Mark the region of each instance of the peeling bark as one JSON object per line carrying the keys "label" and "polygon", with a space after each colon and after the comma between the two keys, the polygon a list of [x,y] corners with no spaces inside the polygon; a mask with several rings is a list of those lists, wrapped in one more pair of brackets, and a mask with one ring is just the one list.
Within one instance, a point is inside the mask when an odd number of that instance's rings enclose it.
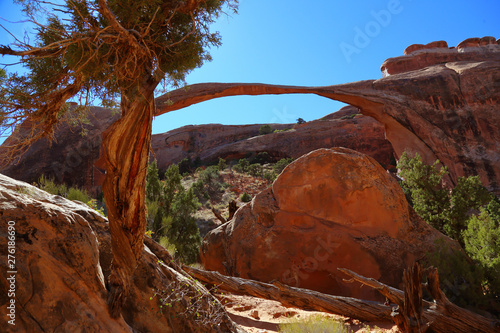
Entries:
{"label": "peeling bark", "polygon": [[103,186],[103,191],[106,203],[111,234],[113,259],[111,273],[108,280],[109,285],[108,304],[110,313],[114,318],[118,317],[129,292],[130,280],[138,264],[143,248],[143,238],[147,223],[145,213],[145,197],[146,175],[151,138],[152,121],[155,110],[154,99],[154,87],[145,85],[136,89],[130,94],[123,94],[121,103],[122,117],[109,128],[104,134],[103,144],[104,148],[104,158],[106,162],[106,176]]}

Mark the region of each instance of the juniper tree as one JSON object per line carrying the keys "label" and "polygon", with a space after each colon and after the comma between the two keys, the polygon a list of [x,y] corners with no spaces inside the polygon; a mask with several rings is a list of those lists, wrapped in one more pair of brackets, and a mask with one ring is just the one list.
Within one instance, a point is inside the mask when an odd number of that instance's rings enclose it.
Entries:
{"label": "juniper tree", "polygon": [[66,102],[71,99],[85,105],[98,101],[105,107],[119,103],[122,117],[107,129],[103,136],[104,158],[106,165],[106,176],[103,187],[112,238],[113,263],[109,283],[108,305],[113,316],[118,316],[129,291],[130,280],[142,253],[144,232],[146,227],[145,208],[146,173],[150,146],[152,121],[155,113],[154,95],[156,88],[182,84],[186,74],[211,58],[207,48],[221,44],[219,34],[210,32],[209,25],[225,10],[236,10],[237,0],[70,0],[58,2],[38,0],[13,0],[22,6],[25,15],[35,28],[34,38],[18,38],[10,45],[0,45],[0,54],[14,56],[24,67],[25,73],[11,73],[2,82],[0,116],[2,133],[28,119],[24,124],[31,124],[30,133],[8,151],[12,154],[17,154],[39,138],[52,135],[54,127],[68,109]]}

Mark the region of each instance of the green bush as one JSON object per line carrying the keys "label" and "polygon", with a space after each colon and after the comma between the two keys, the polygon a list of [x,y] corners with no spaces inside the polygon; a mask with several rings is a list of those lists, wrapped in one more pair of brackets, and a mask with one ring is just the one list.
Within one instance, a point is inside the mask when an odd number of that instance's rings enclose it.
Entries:
{"label": "green bush", "polygon": [[244,159],[240,159],[237,164],[233,167],[234,170],[240,173],[248,172],[247,171],[247,169],[249,165],[249,161],[247,159],[243,158]]}
{"label": "green bush", "polygon": [[148,228],[152,237],[157,241],[162,240],[165,242],[165,236],[169,243],[175,250],[174,257],[187,264],[193,263],[197,260],[199,247],[201,243],[201,238],[193,216],[200,205],[194,193],[193,189],[186,191],[181,182],[182,178],[177,165],[173,165],[168,168],[166,172],[164,181],[160,181],[157,167],[155,162],[149,165],[147,175],[146,198]]}
{"label": "green bush", "polygon": [[490,195],[487,190],[483,187],[478,176],[468,177],[460,177],[457,182],[457,185],[450,191],[442,185],[442,178],[448,173],[445,167],[438,168],[439,160],[435,161],[434,165],[425,165],[421,157],[417,154],[412,158],[405,151],[402,155],[397,165],[403,180],[402,185],[405,190],[410,193],[412,203],[415,210],[423,219],[435,228],[458,241],[463,245],[462,232],[466,229],[469,217],[468,212],[476,210],[488,203],[490,199]]}
{"label": "green bush", "polygon": [[78,189],[79,188],[70,187],[67,192],[67,199],[72,200],[76,200],[84,203],[88,203],[91,199],[91,198],[87,193],[86,191]]}
{"label": "green bush", "polygon": [[56,184],[54,180],[54,178],[49,178],[44,175],[42,175],[38,181],[40,189],[54,195],[59,195],[65,197],[66,197],[67,193],[67,188],[65,184]]}
{"label": "green bush", "polygon": [[218,168],[219,172],[220,172],[226,169],[227,168],[227,164],[225,159],[221,158],[219,158],[218,163]]}
{"label": "green bush", "polygon": [[268,124],[264,125],[262,125],[259,129],[259,135],[266,135],[272,133],[273,133],[273,128]]}
{"label": "green bush", "polygon": [[241,195],[240,199],[241,201],[247,203],[245,202],[249,202],[253,199],[252,198],[247,192],[245,192]]}
{"label": "green bush", "polygon": [[263,168],[260,164],[256,163],[248,166],[247,171],[247,173],[255,177],[263,177]]}
{"label": "green bush", "polygon": [[284,333],[346,333],[350,332],[349,328],[343,323],[337,320],[323,316],[319,315],[314,315],[304,319],[291,319],[284,323],[279,324],[279,332]]}
{"label": "green bush", "polygon": [[410,195],[414,209],[419,215],[431,225],[459,242],[473,260],[466,258],[460,253],[452,253],[444,246],[438,247],[437,252],[428,256],[429,264],[438,267],[440,275],[440,285],[447,296],[459,305],[466,306],[479,307],[487,303],[487,299],[494,300],[500,298],[500,205],[497,199],[483,187],[478,176],[464,177],[459,178],[456,185],[451,191],[443,186],[442,179],[447,173],[446,167],[438,168],[439,160],[432,165],[425,165],[418,153],[412,158],[407,153],[403,153],[398,163],[403,189]]}
{"label": "green bush", "polygon": [[273,166],[273,171],[278,175],[283,171],[285,167],[289,165],[295,159],[291,158],[284,158],[280,160]]}
{"label": "green bush", "polygon": [[467,229],[464,231],[463,236],[467,253],[484,269],[486,276],[488,293],[494,295],[500,295],[500,204],[495,197],[487,206],[481,208],[481,213],[477,216],[472,216],[469,221]]}

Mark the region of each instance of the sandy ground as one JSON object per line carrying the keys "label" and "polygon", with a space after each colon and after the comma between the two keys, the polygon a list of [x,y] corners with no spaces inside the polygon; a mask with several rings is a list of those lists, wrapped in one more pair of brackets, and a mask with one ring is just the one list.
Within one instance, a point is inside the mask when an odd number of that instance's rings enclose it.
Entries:
{"label": "sandy ground", "polygon": [[349,326],[352,332],[360,333],[377,332],[383,333],[387,332],[394,333],[399,332],[396,326],[385,324],[387,323],[365,323],[345,317],[329,314],[321,312],[309,311],[293,308],[287,308],[283,306],[278,302],[247,296],[225,294],[219,298],[226,308],[234,322],[235,322],[250,333],[279,332],[279,324],[287,321],[291,318],[306,318],[309,316],[319,314],[333,319],[342,321]]}

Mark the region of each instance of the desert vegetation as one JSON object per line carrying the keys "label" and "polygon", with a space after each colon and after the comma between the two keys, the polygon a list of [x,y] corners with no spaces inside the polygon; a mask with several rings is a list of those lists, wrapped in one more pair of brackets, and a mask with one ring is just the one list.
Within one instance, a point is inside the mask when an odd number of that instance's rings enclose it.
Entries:
{"label": "desert vegetation", "polygon": [[410,202],[415,210],[424,220],[435,228],[452,238],[458,241],[470,258],[454,252],[439,244],[435,253],[429,253],[427,260],[427,265],[433,265],[439,268],[442,289],[452,301],[461,306],[478,309],[485,308],[497,313],[500,309],[496,306],[491,307],[492,303],[497,305],[500,298],[500,249],[498,245],[500,241],[500,206],[498,198],[484,188],[478,176],[459,177],[457,183],[451,190],[444,185],[444,178],[448,173],[446,168],[437,161],[431,165],[424,164],[420,155],[411,156],[405,152],[398,161],[399,174],[402,179],[402,186]]}

